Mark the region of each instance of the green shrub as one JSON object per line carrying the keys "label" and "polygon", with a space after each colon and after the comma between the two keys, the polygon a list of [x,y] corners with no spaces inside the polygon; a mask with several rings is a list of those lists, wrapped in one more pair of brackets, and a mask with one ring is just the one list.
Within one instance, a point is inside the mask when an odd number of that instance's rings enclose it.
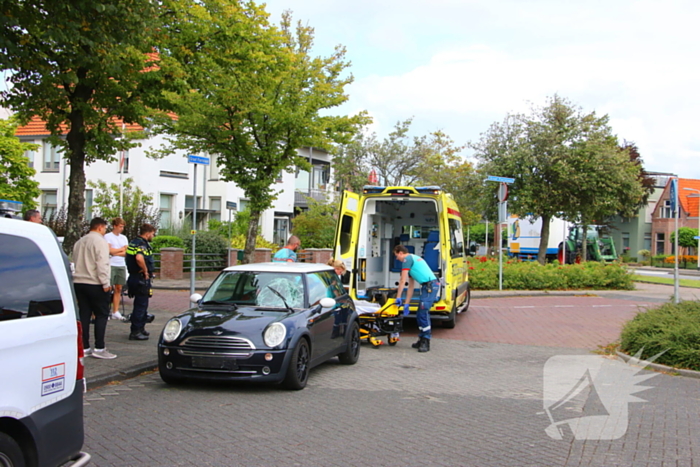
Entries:
{"label": "green shrub", "polygon": [[162,248],[180,248],[184,249],[185,247],[184,241],[180,238],[175,236],[162,235],[164,236],[156,236],[150,243],[155,253],[159,253]]}
{"label": "green shrub", "polygon": [[[267,248],[271,249],[273,254],[281,247],[273,243],[266,240],[261,236],[257,236],[256,241],[256,248]],[[246,239],[246,235],[237,235],[232,237],[231,248],[242,250],[245,248]]]}
{"label": "green shrub", "polygon": [[[503,261],[503,288],[514,290],[556,290],[579,289],[633,289],[633,283],[632,276],[621,263],[611,263],[587,262],[582,264],[566,265],[560,265],[557,261],[543,265],[535,261],[526,262],[510,259]],[[492,290],[498,288],[498,260],[484,257],[468,258],[469,280],[473,290]]]}
{"label": "green shrub", "polygon": [[678,304],[668,303],[656,308],[640,313],[633,319],[624,325],[621,336],[621,350],[631,355],[635,354],[643,349],[642,358],[649,358],[665,351],[655,362],[678,368],[685,368],[700,371],[700,301],[685,301]]}
{"label": "green shrub", "polygon": [[[196,254],[224,255],[228,252],[228,240],[214,231],[198,231],[196,235]],[[188,254],[192,252],[192,236],[188,234],[183,240],[185,245],[185,250]]]}

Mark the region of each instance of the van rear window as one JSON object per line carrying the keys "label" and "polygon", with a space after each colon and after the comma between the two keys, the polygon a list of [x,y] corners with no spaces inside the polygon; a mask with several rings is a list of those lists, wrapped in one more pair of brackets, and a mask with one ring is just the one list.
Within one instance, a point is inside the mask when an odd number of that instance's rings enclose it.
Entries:
{"label": "van rear window", "polygon": [[0,291],[0,321],[36,317],[59,314],[64,311],[59,290],[50,267],[41,251],[35,243],[26,238],[4,234],[0,234]]}

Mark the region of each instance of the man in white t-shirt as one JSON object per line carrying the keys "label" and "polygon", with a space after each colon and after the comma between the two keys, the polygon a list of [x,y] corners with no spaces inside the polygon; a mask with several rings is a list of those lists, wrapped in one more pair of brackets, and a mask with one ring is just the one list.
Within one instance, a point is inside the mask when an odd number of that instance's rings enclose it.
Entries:
{"label": "man in white t-shirt", "polygon": [[126,236],[122,234],[125,227],[125,222],[122,218],[118,217],[112,220],[112,231],[104,236],[105,240],[110,244],[110,270],[111,284],[113,287],[112,311],[109,319],[116,319],[120,320],[124,318],[119,311],[122,289],[126,283],[127,275],[127,270],[125,260],[127,246],[129,242]]}

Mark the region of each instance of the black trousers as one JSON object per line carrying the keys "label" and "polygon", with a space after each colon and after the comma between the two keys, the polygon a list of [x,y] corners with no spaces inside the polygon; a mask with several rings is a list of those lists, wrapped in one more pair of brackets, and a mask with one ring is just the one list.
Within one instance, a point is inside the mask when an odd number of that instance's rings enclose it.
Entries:
{"label": "black trousers", "polygon": [[105,335],[107,323],[110,311],[110,299],[111,295],[109,292],[105,292],[102,285],[86,284],[75,283],[74,287],[78,304],[83,336],[83,346],[85,349],[90,348],[90,323],[93,313],[95,317],[95,349],[105,349]]}
{"label": "black trousers", "polygon": [[133,293],[133,310],[130,319],[131,323],[130,334],[136,334],[144,330],[147,320],[147,313],[150,295],[147,290],[150,288],[150,282],[149,280],[145,286],[141,286],[139,277],[136,275],[130,275],[127,282],[129,290]]}

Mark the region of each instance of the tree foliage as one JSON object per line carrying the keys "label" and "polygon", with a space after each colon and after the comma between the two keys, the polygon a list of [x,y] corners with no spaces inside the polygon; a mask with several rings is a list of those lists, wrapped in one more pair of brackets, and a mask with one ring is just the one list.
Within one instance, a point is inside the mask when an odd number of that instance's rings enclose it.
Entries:
{"label": "tree foliage", "polygon": [[111,226],[111,220],[116,217],[122,217],[126,224],[123,233],[127,238],[132,239],[139,235],[139,228],[145,223],[153,224],[158,229],[160,221],[160,214],[158,209],[153,206],[153,195],[144,193],[139,187],[133,184],[133,179],[127,178],[122,182],[121,191],[122,204],[120,212],[120,187],[118,183],[108,184],[101,180],[88,182],[88,186],[95,189],[93,200],[93,216],[103,217]]}
{"label": "tree foliage", "polygon": [[[482,164],[482,170],[494,175],[515,178],[509,203],[509,211],[521,217],[529,214],[543,219],[538,261],[544,263],[549,236],[550,219],[555,216],[586,226],[593,223],[601,223],[614,214],[633,215],[643,196],[643,189],[640,182],[641,164],[630,160],[629,152],[621,149],[608,124],[608,116],[598,117],[594,112],[586,114],[567,100],[555,95],[542,108],[533,108],[530,115],[508,115],[502,123],[494,123],[476,144],[471,145]],[[492,190],[497,190],[497,184],[492,184]]]}
{"label": "tree foliage", "polygon": [[[694,237],[698,236],[698,228],[682,227],[678,229],[678,243],[679,247],[684,248],[697,248],[698,244],[698,240]],[[675,236],[676,232],[675,231],[671,233],[670,240],[671,244],[675,244]]]}
{"label": "tree foliage", "polygon": [[309,209],[296,216],[293,220],[293,224],[292,233],[301,239],[304,248],[332,248],[335,240],[335,232],[337,221],[338,207],[337,203],[324,203],[308,198]]}
{"label": "tree foliage", "polygon": [[34,168],[30,167],[28,158],[24,155],[26,151],[37,149],[37,144],[23,143],[14,135],[18,124],[14,118],[7,120],[0,119],[0,199],[4,199],[22,202],[24,210],[36,208],[36,200],[41,194],[38,183],[33,178],[36,172]]}
{"label": "tree foliage", "polygon": [[176,28],[166,34],[162,47],[165,61],[177,67],[183,89],[167,94],[170,110],[178,115],[178,119],[161,121],[161,128],[171,136],[171,145],[160,154],[180,148],[193,153],[216,154],[222,179],[234,182],[245,191],[251,210],[244,261],[250,261],[255,244],[261,212],[270,207],[277,195],[274,185],[279,173],[297,166],[308,169],[308,162],[297,154],[297,148],[309,146],[329,149],[332,142],[348,142],[358,126],[366,121],[364,115],[352,117],[320,115],[321,111],[333,108],[348,100],[343,88],[353,81],[351,76],[343,76],[347,66],[344,48],[338,47],[330,57],[312,57],[313,29],[300,23],[293,27],[291,13],[284,13],[279,27],[269,24],[266,13],[252,2],[247,3],[230,0],[210,0],[177,10]]}
{"label": "tree foliage", "polygon": [[51,135],[50,144],[61,147],[70,166],[67,229],[63,247],[69,253],[79,237],[83,217],[85,181],[84,166],[98,160],[111,160],[116,151],[132,145],[129,139],[121,138],[122,122],[144,124],[149,111],[143,102],[149,94],[159,94],[160,75],[146,54],[152,51],[153,34],[159,23],[158,11],[165,4],[144,0],[42,0],[32,1],[0,0],[0,70],[10,70],[11,89],[2,93],[2,102],[16,111],[23,124],[35,116],[44,121]]}

